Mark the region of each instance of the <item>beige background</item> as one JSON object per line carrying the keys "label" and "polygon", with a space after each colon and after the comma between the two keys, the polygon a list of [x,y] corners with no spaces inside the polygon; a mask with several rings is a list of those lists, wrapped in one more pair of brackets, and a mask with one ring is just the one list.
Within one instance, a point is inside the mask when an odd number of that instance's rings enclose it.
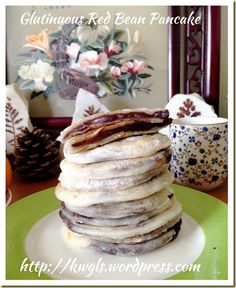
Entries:
{"label": "beige background", "polygon": [[[129,107],[164,107],[168,101],[168,86],[167,82],[168,72],[167,58],[168,54],[167,45],[167,25],[162,25],[157,23],[153,25],[129,25],[130,30],[134,32],[137,28],[141,33],[142,37],[142,41],[145,45],[145,54],[149,60],[148,62],[155,68],[155,71],[151,71],[152,76],[149,81],[153,82],[151,94],[139,94],[134,100],[127,97],[111,96],[106,97],[103,102],[110,110]],[[43,29],[48,28],[53,30],[58,26],[40,25],[21,25],[20,20],[22,14],[27,11],[31,11],[32,7],[28,6],[7,7],[7,59],[8,83],[13,83],[17,75],[17,67],[14,63],[18,60],[17,55],[25,43],[25,35],[30,34],[37,34]],[[154,12],[158,12],[163,16],[167,16],[167,6],[159,6],[153,7],[149,6],[137,7],[67,7],[61,7],[57,6],[51,7],[42,7],[36,7],[37,15],[50,13],[54,16],[64,15],[73,16],[83,15],[86,17],[89,12],[95,11],[102,15],[108,9],[111,14],[118,12],[125,12],[126,15],[133,16],[144,16],[149,17],[150,13]],[[51,95],[46,102],[41,96],[30,101],[30,114],[33,116],[43,117],[54,116],[71,116],[74,108],[74,101],[67,100],[63,100],[57,95]],[[227,7],[222,7],[221,28],[221,57],[220,61],[221,67],[220,73],[221,77],[220,84],[220,116],[227,117],[227,23]],[[125,26],[120,27],[125,29]]]}

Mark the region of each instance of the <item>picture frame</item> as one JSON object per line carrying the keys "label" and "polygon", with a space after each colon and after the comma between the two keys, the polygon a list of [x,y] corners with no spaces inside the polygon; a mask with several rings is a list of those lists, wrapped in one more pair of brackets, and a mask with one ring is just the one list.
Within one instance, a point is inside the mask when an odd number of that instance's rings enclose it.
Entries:
{"label": "picture frame", "polygon": [[[180,24],[169,25],[168,29],[169,33],[168,42],[169,48],[168,69],[169,77],[168,79],[169,95],[170,100],[174,95],[179,93],[190,94],[195,92],[204,97],[207,103],[213,106],[217,114],[219,111],[219,89],[220,67],[220,41],[221,33],[220,29],[221,21],[221,6],[169,6],[169,16],[174,17],[182,13],[186,16],[190,15],[192,11],[196,14],[201,15],[202,20],[199,25],[186,24],[183,30]],[[181,47],[184,47],[183,52],[181,56]],[[181,66],[184,68],[181,71]],[[180,36],[182,32],[183,37]]]}
{"label": "picture frame", "polygon": [[[189,94],[194,92],[203,96],[208,104],[212,105],[217,113],[219,112],[219,76],[220,34],[221,6],[168,6],[168,16],[172,17],[183,14],[187,17],[193,10],[195,14],[201,14],[203,18],[197,29],[189,24],[184,25],[185,29],[181,29],[181,24],[168,25],[168,98],[170,99],[175,95],[179,93]],[[32,123],[47,130],[52,134],[56,135],[65,128],[70,125],[72,117],[32,117]],[[184,45],[184,51],[181,55],[181,49]],[[183,65],[183,71],[179,68]],[[180,36],[183,32],[183,37]]]}

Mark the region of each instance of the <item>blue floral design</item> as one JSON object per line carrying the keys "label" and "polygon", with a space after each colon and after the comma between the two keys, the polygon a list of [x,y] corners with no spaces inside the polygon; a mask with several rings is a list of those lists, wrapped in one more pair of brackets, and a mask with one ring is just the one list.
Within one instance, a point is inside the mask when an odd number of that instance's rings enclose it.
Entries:
{"label": "blue floral design", "polygon": [[197,159],[193,158],[189,158],[188,163],[190,166],[193,166],[197,164]]}
{"label": "blue floral design", "polygon": [[215,175],[213,177],[212,175],[212,180],[213,182],[218,180],[219,178],[219,176]]}
{"label": "blue floral design", "polygon": [[185,170],[181,165],[180,168],[179,168],[181,172],[184,172]]}
{"label": "blue floral design", "polygon": [[211,159],[212,164],[214,164],[218,163],[218,158],[215,158]]}
{"label": "blue floral design", "polygon": [[194,178],[190,178],[188,179],[190,184],[195,184],[196,182]]}
{"label": "blue floral design", "polygon": [[189,136],[189,142],[191,143],[195,142],[195,137],[193,136]]}
{"label": "blue floral design", "polygon": [[171,137],[174,141],[173,150],[175,155],[172,156],[172,162],[170,168],[170,170],[175,178],[176,182],[185,184],[187,183],[191,186],[199,185],[199,186],[208,184],[211,185],[217,184],[219,180],[224,179],[227,174],[227,159],[225,158],[227,155],[227,130],[224,123],[223,128],[207,126],[199,128],[191,128],[189,132],[189,127],[183,126],[179,126],[170,132]]}
{"label": "blue floral design", "polygon": [[220,139],[222,137],[218,134],[214,134],[213,136],[213,140],[216,141]]}

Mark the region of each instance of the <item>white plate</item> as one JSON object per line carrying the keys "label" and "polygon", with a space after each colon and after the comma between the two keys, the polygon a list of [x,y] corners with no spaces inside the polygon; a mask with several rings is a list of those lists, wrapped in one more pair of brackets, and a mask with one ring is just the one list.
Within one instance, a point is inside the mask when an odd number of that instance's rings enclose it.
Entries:
{"label": "white plate", "polygon": [[99,253],[91,250],[84,249],[75,254],[65,243],[62,237],[62,223],[57,210],[49,214],[36,223],[32,228],[27,236],[25,243],[25,251],[30,260],[36,263],[40,261],[42,272],[46,273],[51,277],[55,279],[68,279],[72,280],[85,279],[89,280],[96,279],[150,279],[164,279],[177,274],[182,264],[184,269],[196,260],[203,250],[205,243],[205,237],[202,228],[191,217],[184,213],[182,218],[183,222],[182,227],[178,236],[175,240],[160,248],[148,253],[139,256],[127,257],[121,257]]}

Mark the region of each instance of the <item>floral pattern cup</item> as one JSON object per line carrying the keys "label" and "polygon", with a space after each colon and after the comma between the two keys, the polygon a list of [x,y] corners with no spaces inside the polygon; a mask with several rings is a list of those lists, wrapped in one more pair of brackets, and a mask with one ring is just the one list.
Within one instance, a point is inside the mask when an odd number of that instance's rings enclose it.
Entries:
{"label": "floral pattern cup", "polygon": [[228,131],[228,120],[223,118],[211,117],[187,117],[183,118],[175,119],[169,127],[169,135],[172,141],[172,145],[173,153],[170,166],[170,170],[174,177],[176,183],[206,191],[216,188],[224,181],[227,176]]}

